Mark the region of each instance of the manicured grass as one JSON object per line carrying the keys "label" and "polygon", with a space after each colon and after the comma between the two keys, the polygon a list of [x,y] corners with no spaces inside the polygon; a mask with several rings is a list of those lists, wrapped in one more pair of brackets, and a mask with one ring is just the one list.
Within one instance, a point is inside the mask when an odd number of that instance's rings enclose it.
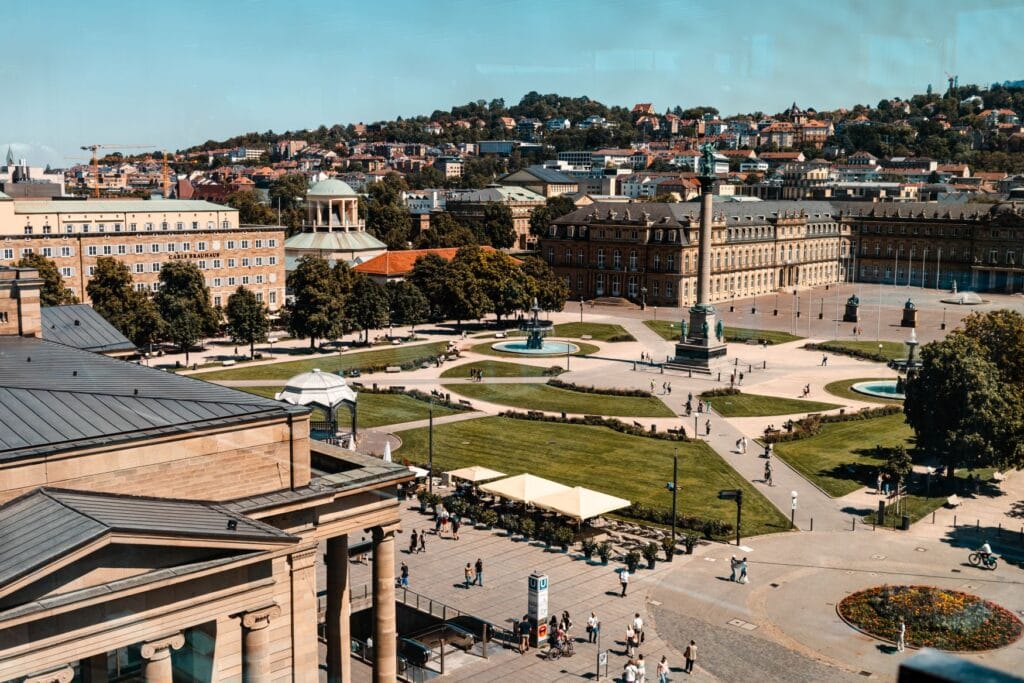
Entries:
{"label": "manicured grass", "polygon": [[704,399],[710,402],[716,412],[725,417],[744,417],[801,414],[826,411],[840,407],[838,405],[821,402],[753,394],[740,393],[735,395],[715,396]]}
{"label": "manicured grass", "polygon": [[[954,493],[961,495],[971,490],[971,485],[967,480],[968,476],[978,475],[984,483],[989,481],[995,470],[994,468],[984,468],[971,471],[959,470],[955,473],[955,482],[951,488],[942,474],[932,475],[930,485],[927,481],[927,475],[916,473],[912,474],[907,493],[897,508],[894,504],[887,506],[884,524],[890,526],[900,523],[902,514],[907,514],[913,524],[946,504],[947,498]],[[876,509],[865,517],[865,523],[873,523],[878,516]]]}
{"label": "manicured grass", "polygon": [[[820,350],[839,353],[852,352],[846,355],[867,354],[880,354],[887,360],[902,359],[907,357],[907,346],[901,342],[883,341],[829,341],[819,344]],[[879,343],[882,347],[879,352]]]}
{"label": "manicured grass", "polygon": [[377,367],[399,365],[435,358],[446,350],[446,342],[438,342],[411,346],[401,346],[362,352],[352,351],[343,354],[316,355],[306,359],[262,365],[233,368],[197,375],[197,378],[207,380],[286,380],[295,375],[318,368],[325,372],[356,369],[364,371]]}
{"label": "manicured grass", "polygon": [[[678,513],[719,519],[735,525],[736,510],[733,501],[716,499],[720,489],[742,489],[744,493],[742,531],[744,536],[782,531],[788,528],[788,520],[743,478],[703,442],[670,442],[618,433],[605,427],[573,425],[491,417],[434,426],[434,465],[439,471],[474,465],[490,467],[511,475],[527,472],[571,486],[580,485],[664,510],[671,509],[671,496],[665,489],[665,482],[672,479],[672,454],[677,445],[680,457]],[[420,463],[427,460],[427,429],[401,431],[403,445],[395,457]]]}
{"label": "manicured grass", "polygon": [[885,462],[875,456],[875,446],[892,447],[902,443],[908,450],[913,448],[913,433],[901,413],[871,419],[825,424],[818,435],[796,441],[775,443],[774,453],[831,496],[840,497],[866,485],[874,487],[878,470]]}
{"label": "manicured grass", "polygon": [[894,378],[858,378],[835,381],[828,384],[824,387],[827,392],[839,397],[852,400],[884,404],[897,404],[902,403],[902,400],[881,398],[859,393],[851,389],[852,385],[862,382],[873,381],[890,380]]}
{"label": "manicured grass", "polygon": [[[429,403],[401,394],[379,394],[363,392],[358,394],[357,403],[357,419],[359,428],[370,428],[413,421],[429,418]],[[262,386],[258,387],[238,387],[239,390],[270,398],[280,391],[283,386]],[[459,412],[434,404],[433,413],[435,418]],[[347,426],[349,418],[347,409],[341,409],[339,413],[339,420]],[[322,415],[315,419],[323,419]]]}
{"label": "manicured grass", "polygon": [[[786,332],[745,328],[735,328],[726,326],[724,330],[726,341],[733,342],[743,342],[750,339],[765,340],[771,345],[784,343],[804,339]],[[680,321],[656,320],[645,320],[644,324],[665,339],[671,341],[678,341],[680,334]]]}
{"label": "manicured grass", "polygon": [[[498,351],[492,348],[493,344],[508,340],[493,339],[490,341],[475,345],[470,350],[476,353],[504,358],[516,358],[523,359],[525,354],[521,354]],[[580,356],[589,355],[598,352],[600,347],[573,339],[572,343],[579,347],[579,351],[571,355]],[[552,354],[533,354],[529,357],[553,358],[564,357],[565,353],[556,353]],[[552,337],[552,341],[564,341],[564,339],[559,339]]]}
{"label": "manicured grass", "polygon": [[512,363],[500,361],[477,361],[457,366],[444,371],[440,376],[444,378],[457,377],[470,377],[470,370],[482,371],[485,378],[490,377],[529,377],[544,376],[550,369],[558,366],[547,367]]}
{"label": "manicured grass", "polygon": [[[625,328],[617,324],[597,323],[582,323],[574,322],[555,325],[550,336],[554,338],[566,338],[578,339],[585,335],[590,335],[593,340],[608,342],[635,341]],[[525,332],[517,331],[509,336],[526,336]]]}
{"label": "manicured grass", "polygon": [[557,411],[580,414],[628,417],[670,417],[676,414],[657,397],[616,396],[581,392],[540,384],[489,384],[485,383],[474,384],[445,385],[445,390],[473,398],[503,405],[531,410]]}

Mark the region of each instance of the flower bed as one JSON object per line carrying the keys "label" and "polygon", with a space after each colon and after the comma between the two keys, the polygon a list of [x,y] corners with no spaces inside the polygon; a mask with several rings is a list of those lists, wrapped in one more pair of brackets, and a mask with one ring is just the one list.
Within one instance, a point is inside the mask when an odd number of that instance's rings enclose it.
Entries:
{"label": "flower bed", "polygon": [[991,650],[1007,646],[1021,637],[1024,626],[1012,613],[996,604],[966,593],[925,586],[882,586],[868,589],[849,595],[839,603],[837,610],[841,618],[855,628],[875,637],[889,641],[896,641],[900,619],[904,619],[906,626],[906,642],[909,647],[929,647],[947,651],[962,652]]}

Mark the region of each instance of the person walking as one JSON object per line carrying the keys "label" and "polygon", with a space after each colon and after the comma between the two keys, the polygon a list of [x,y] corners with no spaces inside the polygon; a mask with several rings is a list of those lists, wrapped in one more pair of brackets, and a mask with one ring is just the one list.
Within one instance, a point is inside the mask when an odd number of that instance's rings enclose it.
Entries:
{"label": "person walking", "polygon": [[740,575],[738,579],[738,583],[744,584],[748,583],[747,568],[747,559],[745,556],[740,562],[739,566],[740,570]]}
{"label": "person walking", "polygon": [[459,530],[461,525],[461,521],[460,516],[456,515],[451,518],[451,522],[452,536],[454,540],[459,541]]}
{"label": "person walking", "polygon": [[672,391],[672,387],[671,382],[668,382],[666,386],[667,386],[667,391],[668,395],[671,395]]}
{"label": "person walking", "polygon": [[418,552],[423,554],[426,550],[426,532],[421,532],[419,537],[419,541]]}
{"label": "person walking", "polygon": [[655,383],[652,379],[650,382],[650,393],[653,395],[655,392]]}
{"label": "person walking", "polygon": [[409,554],[413,554],[417,551],[418,541],[418,535],[417,530],[414,529],[411,535],[410,540],[409,551],[408,549]]}
{"label": "person walking", "polygon": [[905,649],[905,642],[906,626],[904,621],[901,617],[898,629],[897,650],[899,652],[903,652]]}
{"label": "person walking", "polygon": [[643,654],[639,654],[637,657],[636,667],[637,665],[637,683],[646,683],[646,665],[644,659]]}
{"label": "person walking", "polygon": [[827,355],[823,355],[820,366],[821,365],[822,367],[827,366],[827,364],[828,359]]}
{"label": "person walking", "polygon": [[636,637],[636,633],[631,622],[626,627],[625,639],[627,656],[631,658],[634,656],[635,649],[637,645]]}
{"label": "person walking", "polygon": [[626,683],[636,683],[638,671],[635,663],[630,657],[625,665],[623,671],[623,681]]}
{"label": "person walking", "polygon": [[477,558],[475,565],[475,583],[481,587],[483,587],[483,563],[481,558]]}
{"label": "person walking", "polygon": [[707,418],[706,423],[706,432],[707,436],[711,436],[711,420]]}
{"label": "person walking", "polygon": [[689,674],[691,674],[697,657],[697,647],[695,641],[691,640],[689,644],[684,651],[685,665],[684,671]]}
{"label": "person walking", "polygon": [[409,570],[407,564],[403,561],[400,566],[400,586],[404,588],[409,588]]}
{"label": "person walking", "polygon": [[772,469],[770,461],[766,461],[764,471],[764,482],[769,486],[773,486],[772,479]]}
{"label": "person walking", "polygon": [[588,634],[588,643],[596,643],[598,639],[599,621],[596,616],[595,612],[591,611],[589,618],[588,616],[586,629]]}
{"label": "person walking", "polygon": [[742,454],[746,454],[748,441],[747,437],[745,435],[741,437],[741,452]]}
{"label": "person walking", "polygon": [[657,666],[656,671],[658,675],[658,683],[668,683],[669,666],[667,661],[667,657],[663,655]]}
{"label": "person walking", "polygon": [[474,579],[473,570],[471,564],[467,562],[464,571],[464,586],[467,590],[473,585]]}
{"label": "person walking", "polygon": [[518,624],[519,642],[519,653],[522,654],[529,650],[530,629],[529,616],[525,614]]}
{"label": "person walking", "polygon": [[572,622],[568,611],[563,611],[561,617],[560,623],[560,627],[565,633],[568,637],[572,626]]}
{"label": "person walking", "polygon": [[737,556],[733,555],[730,560],[731,573],[730,577],[730,581],[735,582],[736,580],[736,574],[738,566]]}
{"label": "person walking", "polygon": [[620,597],[626,597],[629,581],[629,573],[628,569],[624,568],[619,571],[619,579],[621,587],[621,592]]}
{"label": "person walking", "polygon": [[645,641],[644,628],[644,623],[639,613],[635,613],[633,621],[633,628],[636,635],[637,643],[641,644]]}

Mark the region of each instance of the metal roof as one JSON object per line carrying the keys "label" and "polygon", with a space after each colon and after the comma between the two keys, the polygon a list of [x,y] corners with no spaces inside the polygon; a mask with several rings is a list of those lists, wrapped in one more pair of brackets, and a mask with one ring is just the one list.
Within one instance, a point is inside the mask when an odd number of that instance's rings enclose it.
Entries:
{"label": "metal roof", "polygon": [[330,232],[302,232],[289,237],[285,242],[285,249],[299,249],[333,251],[385,250],[388,246],[366,231],[345,231],[339,230]]}
{"label": "metal roof", "polygon": [[328,178],[312,185],[307,192],[307,196],[318,197],[358,197],[357,193],[345,182],[336,178]]}
{"label": "metal roof", "polygon": [[114,351],[134,351],[136,346],[90,306],[85,304],[73,304],[41,308],[42,337],[47,341],[98,353]]}
{"label": "metal roof", "polygon": [[2,337],[0,341],[0,460],[64,451],[76,448],[148,438],[153,436],[195,431],[202,428],[305,413],[309,410],[224,387],[34,338]]}
{"label": "metal roof", "polygon": [[245,541],[283,543],[295,542],[296,538],[267,524],[251,519],[213,503],[40,488],[0,506],[0,539],[5,549],[0,555],[0,586],[41,568],[61,557],[112,532],[143,535],[208,539],[216,546],[216,541]]}
{"label": "metal roof", "polygon": [[547,168],[541,165],[531,165],[525,169],[525,172],[533,176],[546,183],[555,184],[578,184],[578,180],[571,177],[557,170]]}
{"label": "metal roof", "polygon": [[227,206],[199,200],[180,200],[155,199],[151,200],[72,200],[34,201],[15,202],[15,214],[75,214],[98,213],[152,213],[175,212],[209,212],[213,211],[237,213],[237,209]]}

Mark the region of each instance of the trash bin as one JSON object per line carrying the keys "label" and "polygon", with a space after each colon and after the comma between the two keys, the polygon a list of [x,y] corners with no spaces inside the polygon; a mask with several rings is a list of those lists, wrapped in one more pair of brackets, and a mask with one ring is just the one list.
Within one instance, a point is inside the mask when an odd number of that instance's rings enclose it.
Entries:
{"label": "trash bin", "polygon": [[904,531],[908,531],[910,527],[910,519],[909,515],[902,515],[900,529]]}

